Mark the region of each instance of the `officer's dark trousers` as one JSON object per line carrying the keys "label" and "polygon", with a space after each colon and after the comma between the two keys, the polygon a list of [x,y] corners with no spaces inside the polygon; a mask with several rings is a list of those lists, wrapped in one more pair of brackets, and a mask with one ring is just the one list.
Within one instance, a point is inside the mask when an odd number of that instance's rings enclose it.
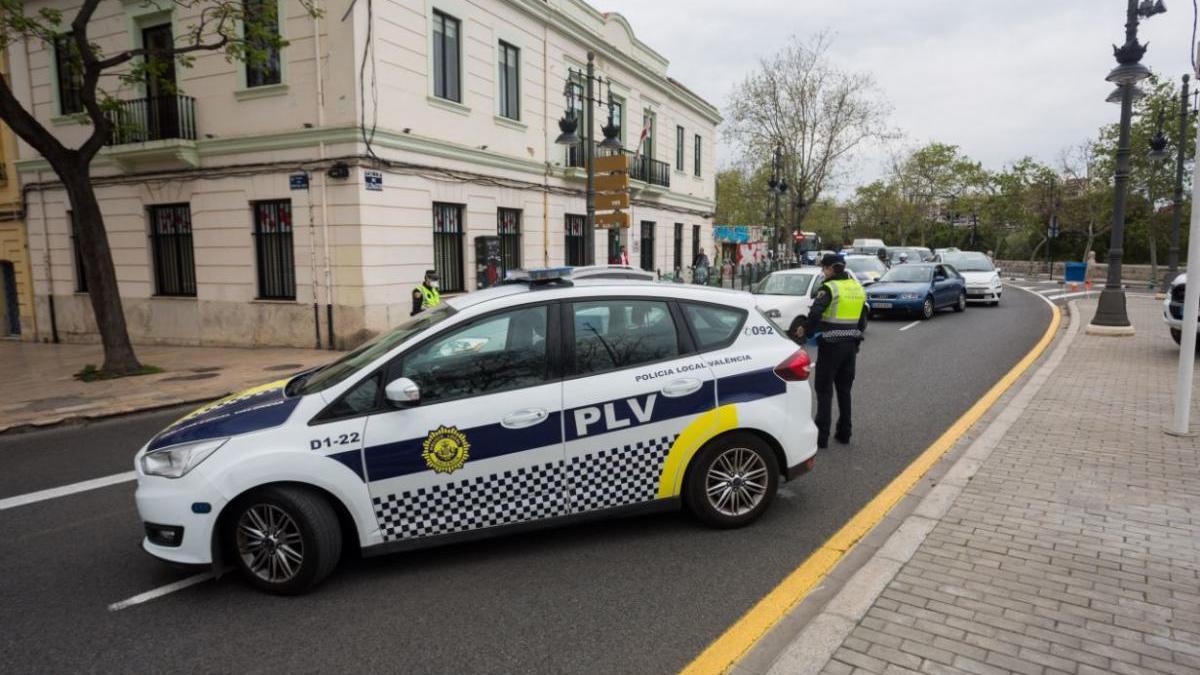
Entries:
{"label": "officer's dark trousers", "polygon": [[858,346],[857,341],[833,342],[819,341],[814,384],[818,402],[815,423],[818,429],[818,441],[824,445],[828,440],[831,425],[833,393],[836,388],[839,412],[837,427],[837,435],[848,438],[851,433],[851,389],[855,375],[856,357]]}

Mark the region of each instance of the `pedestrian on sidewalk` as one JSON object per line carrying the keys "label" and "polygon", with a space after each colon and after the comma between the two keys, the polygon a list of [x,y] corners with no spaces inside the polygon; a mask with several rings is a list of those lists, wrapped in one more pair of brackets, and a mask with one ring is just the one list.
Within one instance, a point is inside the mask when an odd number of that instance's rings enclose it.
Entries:
{"label": "pedestrian on sidewalk", "polygon": [[426,270],[422,284],[415,288],[412,294],[413,305],[411,315],[415,315],[440,304],[439,277],[435,269]]}
{"label": "pedestrian on sidewalk", "polygon": [[848,444],[851,437],[851,391],[855,374],[856,358],[863,336],[866,319],[865,307],[866,295],[861,285],[846,272],[844,258],[834,253],[827,253],[820,262],[825,279],[813,302],[807,317],[798,318],[790,333],[802,343],[806,336],[817,336],[818,352],[814,382],[818,402],[815,423],[818,429],[818,449],[827,449],[832,417],[832,399],[836,388],[839,413],[835,438],[841,444]]}

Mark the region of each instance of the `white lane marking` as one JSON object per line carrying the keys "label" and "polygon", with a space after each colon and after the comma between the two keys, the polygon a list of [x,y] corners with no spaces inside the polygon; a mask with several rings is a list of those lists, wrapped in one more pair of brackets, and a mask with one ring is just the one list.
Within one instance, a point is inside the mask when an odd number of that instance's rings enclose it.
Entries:
{"label": "white lane marking", "polygon": [[126,472],[43,490],[0,500],[0,511],[73,494],[136,480],[136,471]]}
{"label": "white lane marking", "polygon": [[142,593],[109,605],[107,610],[114,612],[158,598],[214,578],[214,574],[210,572],[204,572]]}
{"label": "white lane marking", "polygon": [[1071,292],[1054,295],[1045,296],[1050,300],[1058,300],[1091,295],[1092,291],[1083,291],[1081,292]]}
{"label": "white lane marking", "polygon": [[919,325],[923,321],[917,320],[899,329],[902,332]]}
{"label": "white lane marking", "polygon": [[[1033,296],[1041,299],[1052,308],[1051,312],[1056,306],[1053,301],[1049,300],[1045,295],[1031,291],[1027,291]],[[1019,286],[1014,288],[1020,288]]]}
{"label": "white lane marking", "polygon": [[1037,288],[1036,287],[1030,286],[1013,286],[1016,288],[1026,291],[1033,291]]}

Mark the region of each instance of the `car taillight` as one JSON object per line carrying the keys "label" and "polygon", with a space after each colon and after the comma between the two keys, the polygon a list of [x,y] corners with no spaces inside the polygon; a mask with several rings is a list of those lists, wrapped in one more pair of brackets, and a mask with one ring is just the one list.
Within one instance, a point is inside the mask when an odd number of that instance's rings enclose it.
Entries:
{"label": "car taillight", "polygon": [[810,374],[811,360],[806,351],[801,349],[777,366],[774,371],[779,377],[787,381],[803,381],[807,380]]}

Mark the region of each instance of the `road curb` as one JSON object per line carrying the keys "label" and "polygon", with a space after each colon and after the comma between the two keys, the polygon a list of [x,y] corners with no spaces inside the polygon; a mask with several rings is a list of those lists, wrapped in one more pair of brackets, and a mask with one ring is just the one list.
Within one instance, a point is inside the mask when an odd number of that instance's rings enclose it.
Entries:
{"label": "road curb", "polygon": [[5,426],[0,426],[0,437],[7,435],[13,435],[35,431],[43,431],[59,427],[83,425],[89,422],[105,420],[162,410],[185,405],[198,405],[229,396],[234,392],[226,392],[200,398],[178,399],[164,400],[151,405],[89,414],[79,414],[51,417],[34,422],[26,422]]}
{"label": "road curb", "polygon": [[1077,301],[1070,301],[1070,319],[1066,334],[1008,404],[955,462],[946,474],[886,541],[869,562],[857,571],[809,624],[805,626],[767,671],[769,675],[801,675],[820,672],[899,571],[909,561],[925,538],[935,527],[1009,430],[1020,418],[1044,384],[1062,362],[1081,329]]}

